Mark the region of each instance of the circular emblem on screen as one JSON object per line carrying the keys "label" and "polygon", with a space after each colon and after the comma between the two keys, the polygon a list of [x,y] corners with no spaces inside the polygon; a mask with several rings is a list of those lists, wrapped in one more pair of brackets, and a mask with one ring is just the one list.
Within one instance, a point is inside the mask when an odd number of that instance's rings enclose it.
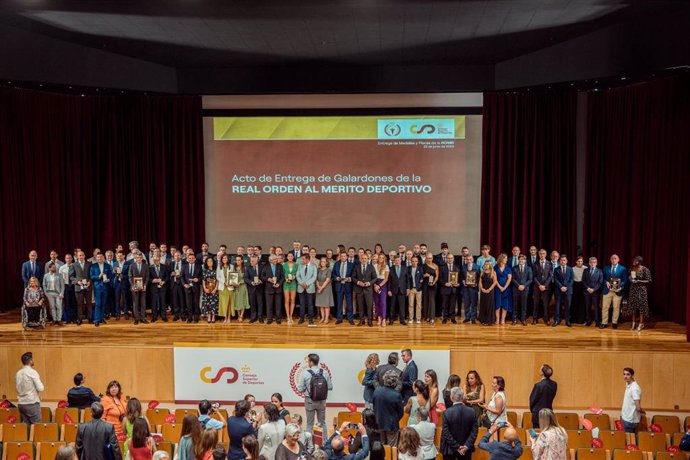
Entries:
{"label": "circular emblem on screen", "polygon": [[396,123],[388,123],[384,128],[384,132],[387,136],[391,137],[395,137],[399,135],[401,132],[401,126]]}

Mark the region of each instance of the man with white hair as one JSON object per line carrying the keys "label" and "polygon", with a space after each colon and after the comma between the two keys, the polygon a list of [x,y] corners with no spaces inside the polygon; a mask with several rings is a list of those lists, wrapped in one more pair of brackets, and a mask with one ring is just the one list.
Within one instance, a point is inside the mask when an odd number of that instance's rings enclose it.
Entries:
{"label": "man with white hair", "polygon": [[383,385],[377,386],[372,397],[372,401],[379,429],[381,433],[381,440],[386,444],[392,446],[396,446],[400,427],[399,424],[404,412],[402,394],[395,388],[399,386],[400,372],[396,369],[389,369],[382,375]]}
{"label": "man with white hair", "polygon": [[450,399],[454,404],[443,413],[441,441],[440,448],[444,460],[469,460],[474,450],[474,443],[476,439],[478,430],[477,418],[475,412],[469,407],[462,404],[463,392],[461,388],[457,387],[453,387],[450,391]]}

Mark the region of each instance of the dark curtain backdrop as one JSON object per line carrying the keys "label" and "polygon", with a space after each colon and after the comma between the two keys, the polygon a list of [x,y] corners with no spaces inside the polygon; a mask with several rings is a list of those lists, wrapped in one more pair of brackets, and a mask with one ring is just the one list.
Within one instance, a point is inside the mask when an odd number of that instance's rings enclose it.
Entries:
{"label": "dark curtain backdrop", "polygon": [[186,243],[198,247],[205,235],[203,134],[200,96],[121,96],[86,97],[52,94],[19,89],[0,89],[0,193],[0,270],[0,288],[4,295],[0,309],[13,308],[20,305],[23,288],[20,275],[21,262],[27,260],[30,249],[38,249],[40,261],[46,262],[50,248],[56,248],[62,256],[75,247],[82,247],[90,258],[92,248],[113,249],[115,244],[135,239],[145,246],[151,241],[180,245]]}
{"label": "dark curtain backdrop", "polygon": [[503,251],[509,254],[513,245],[519,245],[524,253],[528,253],[529,246],[533,244],[548,251],[555,249],[571,258],[576,254],[576,127],[577,95],[574,91],[564,92],[548,92],[535,94],[527,92],[513,93],[497,92],[484,94],[481,226],[481,243],[491,245],[493,255]]}
{"label": "dark curtain backdrop", "polygon": [[586,253],[597,256],[608,264],[611,253],[617,253],[625,266],[631,266],[633,256],[641,255],[652,272],[653,282],[650,287],[650,307],[654,315],[684,324],[690,311],[687,285],[690,280],[686,260],[689,254],[690,210],[688,203],[688,187],[690,168],[690,77],[685,75],[637,85],[588,94],[586,187],[583,241]]}

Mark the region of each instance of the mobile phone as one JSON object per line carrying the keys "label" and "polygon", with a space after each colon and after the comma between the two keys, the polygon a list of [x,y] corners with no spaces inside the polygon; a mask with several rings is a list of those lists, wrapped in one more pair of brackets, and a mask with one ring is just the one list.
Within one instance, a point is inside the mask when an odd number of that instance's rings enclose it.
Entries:
{"label": "mobile phone", "polygon": [[533,429],[529,429],[528,432],[530,436],[534,438],[535,437],[537,437],[537,434],[535,430]]}
{"label": "mobile phone", "polygon": [[357,430],[358,428],[358,424],[353,423],[349,423],[348,425],[348,429],[350,429]]}

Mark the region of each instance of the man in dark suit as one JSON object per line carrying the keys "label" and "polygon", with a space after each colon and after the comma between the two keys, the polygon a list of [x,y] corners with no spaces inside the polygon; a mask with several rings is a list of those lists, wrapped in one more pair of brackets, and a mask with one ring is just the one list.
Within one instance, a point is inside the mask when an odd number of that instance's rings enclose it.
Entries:
{"label": "man in dark suit", "polygon": [[267,324],[272,324],[274,315],[277,324],[281,324],[281,301],[283,294],[283,285],[285,278],[282,265],[277,262],[277,257],[272,253],[269,257],[269,263],[264,266],[261,275],[261,280],[264,284],[264,291],[266,304],[267,318]]}
{"label": "man in dark suit", "polygon": [[[149,273],[148,266],[145,262],[142,253],[137,250],[134,257],[134,262],[129,266],[128,273],[129,284],[131,289],[133,302],[133,316],[135,325],[140,323],[148,324],[146,317],[146,291],[149,278]],[[141,278],[140,286],[135,285],[135,278]]]}
{"label": "man in dark suit", "polygon": [[597,268],[597,257],[589,257],[589,267],[584,270],[582,280],[585,291],[584,291],[586,311],[586,326],[591,326],[592,322],[591,311],[593,306],[596,327],[599,327],[600,323],[599,297],[601,288],[603,284],[603,271]]}
{"label": "man in dark suit", "polygon": [[253,255],[249,259],[249,265],[248,265],[244,275],[246,284],[248,288],[248,294],[250,306],[250,323],[254,323],[258,320],[261,324],[264,322],[263,316],[264,304],[264,292],[263,283],[261,279],[261,270],[262,266],[259,264],[259,260],[257,256]]}
{"label": "man in dark suit", "polygon": [[402,265],[402,259],[398,254],[393,257],[393,266],[390,271],[388,283],[389,317],[389,324],[393,324],[397,313],[401,325],[406,325],[405,316],[406,316],[405,307],[405,300],[408,292],[409,274],[407,267]]}
{"label": "man in dark suit", "polygon": [[567,265],[567,255],[561,255],[559,259],[559,266],[554,273],[555,285],[555,317],[553,326],[556,327],[561,322],[560,311],[561,301],[565,300],[565,321],[567,327],[571,327],[570,316],[570,310],[573,291],[574,273],[571,267]]}
{"label": "man in dark suit", "polygon": [[381,431],[381,442],[394,447],[397,443],[399,430],[399,424],[404,412],[404,404],[400,392],[396,390],[400,383],[399,379],[400,375],[391,369],[386,372],[382,375],[382,384],[375,389],[372,397],[372,401],[379,430]]}
{"label": "man in dark suit", "polygon": [[512,269],[513,275],[511,283],[512,285],[513,309],[513,325],[516,324],[519,316],[522,326],[526,326],[527,305],[528,295],[533,279],[532,269],[526,263],[526,257],[522,253],[519,257],[517,266]]}
{"label": "man in dark suit", "polygon": [[365,253],[360,256],[360,264],[353,271],[354,292],[359,308],[360,319],[359,326],[364,324],[366,315],[368,326],[372,328],[373,312],[373,285],[377,277],[374,267],[368,261],[368,255]]}
{"label": "man in dark suit", "polygon": [[91,296],[91,283],[89,276],[91,264],[86,260],[84,252],[80,250],[77,253],[77,260],[74,264],[74,272],[75,276],[74,280],[75,284],[75,294],[77,306],[77,325],[81,325],[83,316],[84,308],[86,308],[89,323],[91,320],[92,311]]}
{"label": "man in dark suit", "polygon": [[450,399],[454,404],[443,413],[442,422],[442,428],[440,450],[443,456],[444,460],[453,460],[460,459],[467,460],[471,459],[478,430],[477,418],[476,413],[469,407],[462,404],[463,390],[457,386],[450,389]]}
{"label": "man in dark suit", "polygon": [[171,288],[170,291],[172,297],[173,313],[173,321],[177,321],[181,318],[186,321],[185,300],[185,293],[182,279],[186,262],[182,260],[182,254],[177,250],[173,255],[173,260],[168,265],[169,283]]}
{"label": "man in dark suit", "polygon": [[346,251],[339,254],[339,259],[334,265],[332,272],[332,280],[335,290],[336,315],[337,317],[336,324],[341,324],[343,320],[343,302],[345,302],[346,314],[347,320],[351,325],[354,324],[352,298],[352,274],[354,267],[354,263],[349,262]]}
{"label": "man in dark suit", "polygon": [[[390,370],[394,371],[400,376],[403,372],[397,368],[399,358],[397,352],[391,352],[388,357],[386,364],[382,364],[377,367],[375,371],[374,386],[379,386],[384,384],[383,378],[384,374]],[[399,378],[396,388],[399,393],[402,389],[402,382]]]}
{"label": "man in dark suit", "polygon": [[201,252],[197,254],[196,255],[196,261],[197,263],[202,264],[203,262],[203,258],[206,256],[210,256],[208,243],[203,242],[201,246]]}
{"label": "man in dark suit", "polygon": [[96,257],[96,263],[91,265],[89,275],[94,287],[95,309],[93,320],[97,328],[101,322],[105,323],[104,317],[110,287],[113,277],[112,269],[110,265],[105,262],[103,254],[99,253]]}
{"label": "man in dark suit", "polygon": [[[462,323],[466,323],[472,320],[472,324],[476,324],[477,317],[478,291],[479,290],[478,286],[480,274],[480,267],[474,263],[474,258],[470,253],[465,258],[461,268],[460,274],[462,281],[462,292],[465,309],[465,317]],[[468,286],[468,273],[474,272],[474,283]]]}
{"label": "man in dark suit", "polygon": [[437,254],[433,257],[433,261],[437,266],[445,265],[447,261],[447,255],[450,253],[449,248],[447,243],[443,242],[440,247],[441,247],[441,252]]}
{"label": "man in dark suit", "polygon": [[159,315],[164,322],[168,322],[167,313],[167,305],[166,298],[167,286],[169,279],[169,274],[167,266],[161,263],[160,255],[156,254],[153,258],[153,263],[149,267],[149,274],[152,305],[151,303],[152,317],[152,322],[156,321]]}
{"label": "man in dark suit", "polygon": [[551,379],[553,372],[552,366],[545,364],[541,367],[540,372],[541,380],[534,385],[529,400],[533,426],[537,430],[539,427],[539,410],[546,408],[553,410],[553,401],[555,398],[557,391],[557,383]]}
{"label": "man in dark suit", "polygon": [[76,440],[76,452],[79,460],[108,460],[112,453],[112,460],[122,460],[122,456],[113,425],[102,420],[103,411],[103,407],[100,402],[95,402],[91,405],[92,421],[79,425]]}
{"label": "man in dark suit", "polygon": [[187,323],[199,323],[200,311],[199,303],[200,299],[200,284],[202,272],[202,267],[200,263],[197,263],[197,259],[193,254],[189,254],[187,259],[188,263],[183,272],[183,284],[185,291],[185,296]]}
{"label": "man in dark suit", "polygon": [[42,263],[38,262],[37,251],[31,250],[29,254],[29,260],[23,263],[21,272],[24,285],[25,289],[28,285],[29,280],[31,277],[35,277],[39,280],[39,285],[42,285],[44,273],[44,266]]}
{"label": "man in dark suit", "polygon": [[412,357],[412,352],[410,348],[401,350],[401,356],[403,361],[406,365],[401,374],[401,393],[403,401],[403,404],[406,404],[408,399],[414,395],[414,392],[412,387],[414,382],[418,379],[418,369]]}
{"label": "man in dark suit", "polygon": [[549,313],[550,289],[553,277],[552,266],[551,262],[546,260],[546,251],[542,248],[539,252],[539,259],[533,269],[534,301],[533,321],[532,324],[537,324],[539,313],[539,307],[543,306],[543,319],[546,325],[549,326]]}
{"label": "man in dark suit", "polygon": [[[454,263],[454,256],[448,252],[445,257],[445,261],[439,265],[439,280],[442,303],[442,323],[446,324],[449,319],[453,324],[457,324],[456,317],[456,313],[457,295],[459,283],[459,269],[458,265]],[[455,273],[456,279],[451,282],[451,273]]]}

